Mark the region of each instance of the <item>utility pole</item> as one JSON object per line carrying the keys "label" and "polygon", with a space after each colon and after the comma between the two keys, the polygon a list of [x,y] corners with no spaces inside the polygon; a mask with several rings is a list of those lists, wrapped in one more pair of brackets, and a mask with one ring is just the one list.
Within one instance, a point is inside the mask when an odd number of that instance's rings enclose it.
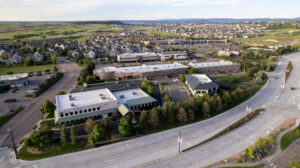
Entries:
{"label": "utility pole", "polygon": [[8,131],[10,136],[11,136],[11,138],[13,145],[14,150],[16,157],[16,159],[18,159],[16,146],[15,143],[14,139],[13,130],[12,130],[8,128],[7,131]]}

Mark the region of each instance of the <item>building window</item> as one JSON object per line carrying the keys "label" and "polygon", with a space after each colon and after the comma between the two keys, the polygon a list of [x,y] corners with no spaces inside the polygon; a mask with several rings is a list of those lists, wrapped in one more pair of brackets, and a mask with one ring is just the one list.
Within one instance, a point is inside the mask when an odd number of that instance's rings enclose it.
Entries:
{"label": "building window", "polygon": [[65,116],[68,116],[70,114],[66,113],[65,112]]}
{"label": "building window", "polygon": [[93,108],[93,111],[96,111],[96,108]]}
{"label": "building window", "polygon": [[79,113],[82,114],[82,110],[80,110]]}
{"label": "building window", "polygon": [[100,107],[97,107],[97,110],[100,110]]}
{"label": "building window", "polygon": [[85,108],[84,110],[85,114],[87,111]]}
{"label": "building window", "polygon": [[60,117],[63,117],[63,114],[60,114]]}
{"label": "building window", "polygon": [[77,113],[79,112],[75,111],[75,115],[79,114]]}
{"label": "building window", "polygon": [[91,109],[88,109],[89,112],[91,112]]}
{"label": "building window", "polygon": [[70,115],[73,115],[73,112],[70,112]]}
{"label": "building window", "polygon": [[109,112],[108,117],[110,117],[114,114],[110,113]]}

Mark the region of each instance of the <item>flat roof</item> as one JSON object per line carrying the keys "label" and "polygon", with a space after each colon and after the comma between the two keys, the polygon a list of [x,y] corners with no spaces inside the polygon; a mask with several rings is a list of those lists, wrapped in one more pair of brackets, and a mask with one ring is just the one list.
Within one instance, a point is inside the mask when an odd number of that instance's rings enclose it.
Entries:
{"label": "flat roof", "polygon": [[147,72],[151,72],[167,70],[179,69],[184,68],[188,68],[188,67],[182,64],[175,62],[172,64],[164,64],[150,65],[146,65],[144,64],[140,66],[122,67],[117,67],[119,68],[113,67],[108,67],[95,69],[94,72],[103,73],[111,72],[126,73],[132,73]]}
{"label": "flat roof", "polygon": [[73,93],[69,94],[61,95],[56,96],[56,100],[57,108],[58,110],[62,110],[79,107],[82,107],[90,105],[98,104],[100,103],[113,101],[117,100],[114,96],[109,90],[110,89],[98,89],[100,90],[96,90],[81,92]]}
{"label": "flat roof", "polygon": [[223,66],[233,65],[237,64],[229,61],[220,60],[222,61],[215,62],[211,62],[195,63],[191,62],[187,65],[197,68],[208,67]]}
{"label": "flat roof", "polygon": [[138,88],[139,89],[133,89],[118,91],[112,93],[117,99],[118,100],[118,104],[126,104],[128,100],[132,100],[146,97],[149,97],[149,95],[145,93],[145,92]]}
{"label": "flat roof", "polygon": [[212,80],[205,74],[191,74],[190,76],[198,81],[198,83],[199,83],[203,84],[212,82]]}
{"label": "flat roof", "polygon": [[118,54],[119,57],[124,58],[122,57],[129,58],[134,58],[138,56],[147,57],[155,57],[159,56],[155,53],[151,52],[147,52],[143,53],[130,53]]}
{"label": "flat roof", "polygon": [[15,74],[9,75],[4,75],[0,76],[0,80],[2,81],[9,80],[16,80],[22,78],[28,77],[28,73],[23,73],[19,74]]}

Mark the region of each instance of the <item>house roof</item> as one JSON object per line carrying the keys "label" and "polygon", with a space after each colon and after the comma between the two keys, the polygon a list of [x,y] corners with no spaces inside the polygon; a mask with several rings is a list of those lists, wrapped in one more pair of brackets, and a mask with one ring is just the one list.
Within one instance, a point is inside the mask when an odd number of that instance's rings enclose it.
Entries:
{"label": "house roof", "polygon": [[210,90],[210,89],[218,87],[219,85],[212,80],[211,78],[204,74],[193,74],[191,75],[185,75],[186,82],[187,82],[190,87],[194,90]]}

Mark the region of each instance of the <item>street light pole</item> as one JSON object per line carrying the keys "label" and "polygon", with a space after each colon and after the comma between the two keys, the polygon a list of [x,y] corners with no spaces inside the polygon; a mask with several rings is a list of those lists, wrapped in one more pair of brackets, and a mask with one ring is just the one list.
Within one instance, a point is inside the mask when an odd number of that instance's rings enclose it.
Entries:
{"label": "street light pole", "polygon": [[182,140],[181,133],[182,135],[181,131],[178,138],[178,152],[180,155],[181,151],[180,146],[182,142]]}
{"label": "street light pole", "polygon": [[16,159],[18,159],[16,146],[15,143],[14,139],[13,130],[12,130],[8,128],[7,131],[8,131],[10,136],[11,136],[12,141],[14,150],[16,157]]}

